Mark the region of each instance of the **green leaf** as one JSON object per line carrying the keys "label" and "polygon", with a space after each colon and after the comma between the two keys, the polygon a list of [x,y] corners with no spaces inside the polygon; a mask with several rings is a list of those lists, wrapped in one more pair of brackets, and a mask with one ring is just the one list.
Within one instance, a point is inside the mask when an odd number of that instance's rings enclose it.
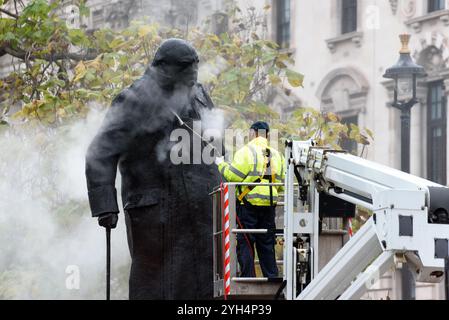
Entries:
{"label": "green leaf", "polygon": [[93,81],[97,79],[97,73],[95,69],[91,68],[89,68],[86,73],[84,77],[85,80],[89,82]]}
{"label": "green leaf", "polygon": [[266,64],[267,63],[272,63],[272,61],[276,59],[277,62],[276,56],[277,58],[277,52],[270,50],[269,51],[265,50],[265,51],[262,55],[262,63]]}
{"label": "green leaf", "polygon": [[294,87],[303,87],[303,82],[304,76],[301,74],[295,71],[289,70],[290,69],[286,70],[286,74],[289,84]]}
{"label": "green leaf", "polygon": [[81,1],[79,5],[79,12],[81,17],[89,17],[90,13],[90,9],[89,8],[86,4],[86,1]]}
{"label": "green leaf", "polygon": [[111,49],[117,49],[121,47],[124,43],[124,40],[120,38],[115,38],[109,45]]}
{"label": "green leaf", "polygon": [[56,86],[63,87],[65,86],[65,81],[58,79],[53,79],[53,81]]}
{"label": "green leaf", "polygon": [[374,135],[372,131],[367,128],[364,128],[369,137],[373,140],[374,140]]}
{"label": "green leaf", "polygon": [[223,32],[220,36],[220,37],[223,42],[224,43],[228,43],[230,42],[230,38],[228,33],[226,31],[224,34]]}
{"label": "green leaf", "polygon": [[0,35],[6,33],[8,29],[9,30],[15,26],[15,20],[10,18],[0,18]]}
{"label": "green leaf", "polygon": [[278,49],[279,47],[280,46],[276,43],[272,41],[266,41],[265,44],[268,48],[274,49]]}
{"label": "green leaf", "polygon": [[11,32],[9,30],[5,35],[1,36],[0,40],[1,39],[5,41],[12,41],[17,40],[16,36]]}
{"label": "green leaf", "polygon": [[49,13],[51,9],[51,6],[46,2],[48,1],[40,0],[35,0],[33,1],[32,1],[25,7],[21,16],[25,21],[29,18],[34,18],[34,20],[47,18]]}
{"label": "green leaf", "polygon": [[87,36],[82,29],[69,29],[68,31],[68,35],[70,40],[74,45],[81,46],[89,46],[89,40]]}

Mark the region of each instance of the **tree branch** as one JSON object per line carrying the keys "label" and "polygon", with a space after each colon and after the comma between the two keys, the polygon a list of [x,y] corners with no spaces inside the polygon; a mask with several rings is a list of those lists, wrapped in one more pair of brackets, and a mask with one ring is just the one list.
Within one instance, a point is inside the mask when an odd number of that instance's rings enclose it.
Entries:
{"label": "tree branch", "polygon": [[0,46],[0,57],[2,47],[4,52],[22,60],[29,59],[29,60],[42,59],[51,62],[68,59],[77,61],[88,60],[92,60],[96,58],[98,54],[94,52],[95,53],[90,53],[82,54],[65,52],[63,53],[45,54],[40,56],[33,54],[27,56],[27,52],[21,49],[13,49],[9,47],[4,47]]}
{"label": "tree branch", "polygon": [[0,12],[1,12],[16,19],[19,19],[19,15],[15,14],[4,9],[0,8]]}

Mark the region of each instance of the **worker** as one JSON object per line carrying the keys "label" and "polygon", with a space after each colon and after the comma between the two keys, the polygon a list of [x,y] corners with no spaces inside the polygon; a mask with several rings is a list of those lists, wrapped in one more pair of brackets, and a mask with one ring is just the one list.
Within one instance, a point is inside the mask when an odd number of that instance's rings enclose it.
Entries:
{"label": "worker", "polygon": [[213,103],[201,84],[197,83],[198,59],[197,52],[190,43],[180,39],[168,39],[160,45],[151,64],[143,76],[116,97],[106,115],[103,125],[89,147],[86,158],[86,174],[89,200],[92,213],[102,227],[116,228],[119,211],[115,186],[117,164],[121,174],[121,190],[131,261],[129,299],[213,299],[212,218],[212,201],[208,193],[221,181],[215,164],[193,164],[193,155],[189,153],[190,161],[175,164],[170,157],[173,144],[170,140],[171,133],[179,129],[189,132],[189,143],[193,143],[193,135],[184,124],[191,128],[194,121],[201,119],[202,111],[212,109]]}
{"label": "worker", "polygon": [[[237,223],[241,229],[268,229],[268,233],[237,233],[237,255],[240,266],[242,277],[255,277],[254,258],[254,244],[256,248],[261,268],[264,277],[275,279],[278,275],[275,252],[275,210],[278,198],[278,194],[282,189],[281,186],[238,186],[236,197]],[[216,162],[221,173],[225,180],[229,182],[259,183],[281,183],[284,178],[284,163],[283,156],[276,150],[268,145],[269,131],[269,125],[262,121],[257,121],[251,126],[249,136],[249,143],[237,151],[231,164],[225,162],[223,157],[217,157]]]}

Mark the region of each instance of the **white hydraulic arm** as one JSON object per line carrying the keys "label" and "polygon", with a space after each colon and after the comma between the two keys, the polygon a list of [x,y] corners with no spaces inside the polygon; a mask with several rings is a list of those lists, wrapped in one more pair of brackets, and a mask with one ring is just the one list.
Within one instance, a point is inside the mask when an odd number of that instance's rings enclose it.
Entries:
{"label": "white hydraulic arm", "polygon": [[[286,164],[284,231],[285,242],[284,249],[284,279],[287,283],[284,292],[287,299],[358,299],[385,272],[394,265],[394,260],[399,257],[406,260],[412,267],[418,281],[427,282],[439,282],[443,279],[444,259],[448,254],[449,224],[449,188],[409,174],[339,151],[314,146],[312,141],[288,141],[286,145]],[[321,199],[325,197],[338,198],[343,203],[362,206],[372,211],[372,216],[363,226],[330,261],[323,269],[318,272],[318,221],[320,217]],[[309,242],[308,251],[310,282],[301,287],[297,270],[299,263],[304,255],[303,244],[299,245],[297,240],[307,238]],[[306,205],[294,206],[294,185],[298,181],[300,190],[298,202]]]}

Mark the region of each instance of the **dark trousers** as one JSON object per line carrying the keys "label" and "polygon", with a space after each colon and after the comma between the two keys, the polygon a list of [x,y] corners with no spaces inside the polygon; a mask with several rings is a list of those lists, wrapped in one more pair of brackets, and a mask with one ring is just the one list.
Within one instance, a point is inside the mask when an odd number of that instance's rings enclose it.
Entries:
{"label": "dark trousers", "polygon": [[276,263],[276,259],[274,247],[275,245],[275,207],[267,206],[237,205],[237,209],[238,225],[241,224],[240,228],[249,229],[268,229],[273,231],[266,234],[237,234],[237,255],[241,270],[241,277],[255,277],[254,260],[254,245],[256,248],[260,264],[264,277],[271,278],[278,277],[278,269]]}

